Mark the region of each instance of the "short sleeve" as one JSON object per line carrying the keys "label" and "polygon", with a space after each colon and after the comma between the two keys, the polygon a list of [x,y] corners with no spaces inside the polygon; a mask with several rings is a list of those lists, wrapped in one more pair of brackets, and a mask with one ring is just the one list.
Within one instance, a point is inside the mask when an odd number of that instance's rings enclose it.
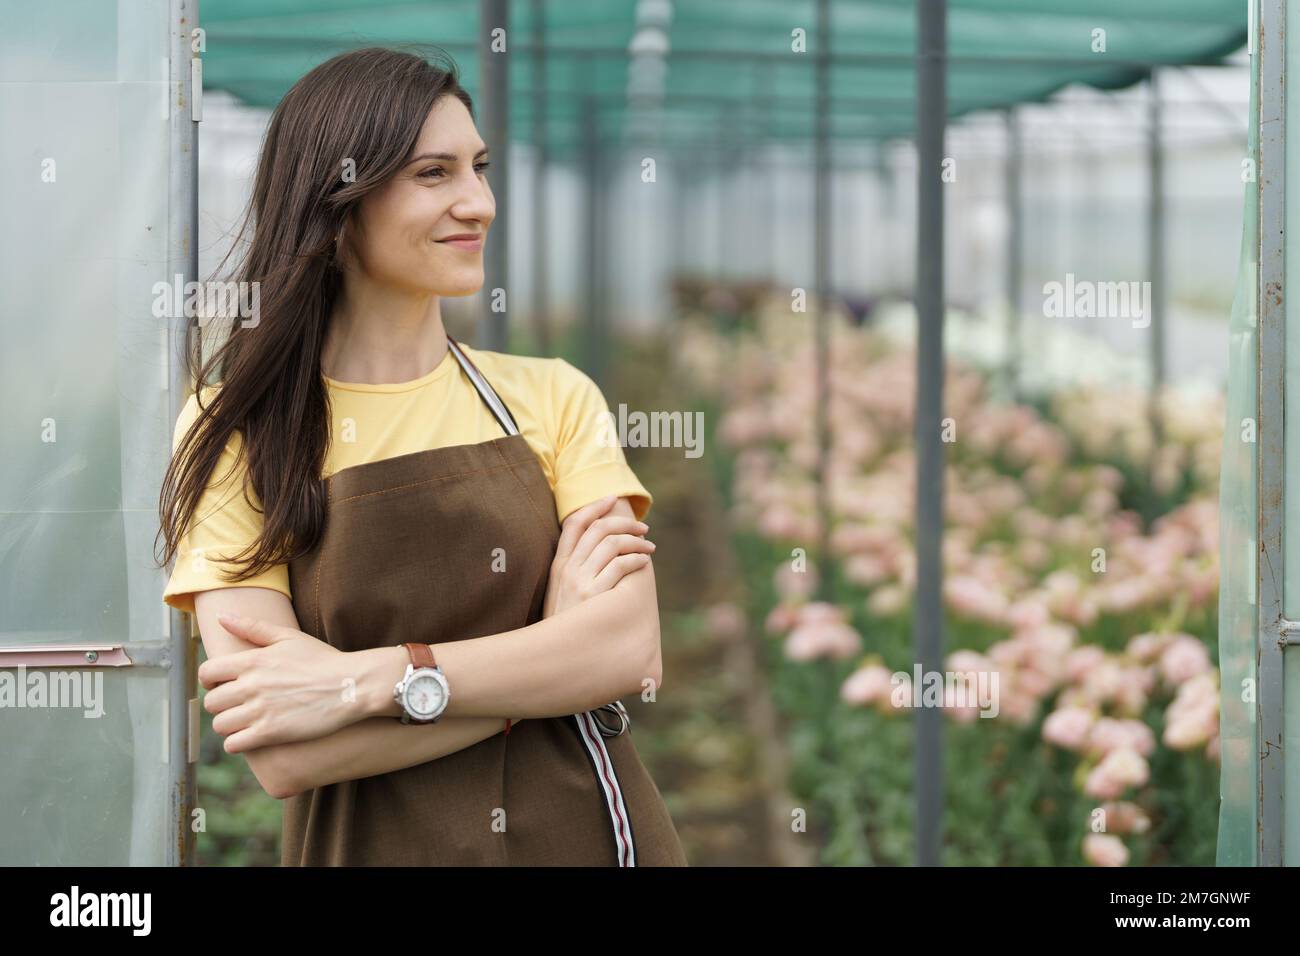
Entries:
{"label": "short sleeve", "polygon": [[610,495],[629,497],[636,518],[643,519],[653,503],[653,497],[637,477],[628,464],[606,401],[599,388],[589,376],[563,359],[556,358],[552,386],[552,404],[555,434],[555,495],[557,514],[561,521],[575,510]]}
{"label": "short sleeve", "polygon": [[[245,468],[241,453],[242,437],[235,432],[210,476],[208,485],[180,540],[173,570],[162,597],[166,604],[188,613],[194,614],[194,594],[200,591],[231,587],[261,587],[275,589],[291,598],[287,563],[276,565],[256,575],[237,582],[225,578],[247,562],[232,560],[256,540],[262,529],[263,516],[245,494],[243,487]],[[173,438],[173,455],[198,414],[197,398],[191,395],[177,420]],[[250,485],[248,496],[254,496]]]}

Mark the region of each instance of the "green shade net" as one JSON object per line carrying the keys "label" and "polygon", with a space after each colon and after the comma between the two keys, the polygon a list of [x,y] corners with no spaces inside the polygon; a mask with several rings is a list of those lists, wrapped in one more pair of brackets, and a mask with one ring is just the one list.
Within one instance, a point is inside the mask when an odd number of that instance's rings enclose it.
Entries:
{"label": "green shade net", "polygon": [[[650,129],[666,143],[683,146],[713,135],[722,122],[739,123],[747,140],[809,141],[814,133],[818,33],[816,0],[549,0],[544,4],[546,128],[549,148],[558,156],[575,153],[582,142],[583,117],[598,109],[602,137],[613,138]],[[1150,64],[1214,63],[1245,44],[1246,10],[1238,0],[953,0],[949,4],[949,104],[951,116],[1045,98],[1070,82],[1116,89],[1144,77]],[[332,55],[360,46],[422,44],[440,47],[453,57],[471,94],[477,93],[478,0],[379,2],[356,0],[203,0],[199,16],[206,31],[205,87],[229,91],[248,104],[271,107],[304,72]],[[829,51],[845,60],[830,66],[828,131],[833,139],[877,139],[911,135],[915,106],[915,0],[835,0],[831,3]],[[530,141],[535,135],[534,10],[532,0],[513,0],[507,37],[511,66],[511,138]]]}

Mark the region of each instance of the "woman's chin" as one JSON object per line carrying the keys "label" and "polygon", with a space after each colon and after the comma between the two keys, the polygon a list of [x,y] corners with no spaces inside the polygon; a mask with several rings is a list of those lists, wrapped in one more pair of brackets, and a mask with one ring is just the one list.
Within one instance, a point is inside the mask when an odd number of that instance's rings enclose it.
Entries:
{"label": "woman's chin", "polygon": [[464,270],[460,274],[448,275],[444,272],[433,285],[437,295],[448,297],[461,297],[473,295],[481,290],[484,284],[484,273],[481,267],[475,270]]}

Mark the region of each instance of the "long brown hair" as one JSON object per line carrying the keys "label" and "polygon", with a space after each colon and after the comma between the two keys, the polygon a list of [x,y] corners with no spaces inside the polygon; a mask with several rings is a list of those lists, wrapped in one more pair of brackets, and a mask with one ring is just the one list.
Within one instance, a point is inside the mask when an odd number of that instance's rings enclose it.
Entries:
{"label": "long brown hair", "polygon": [[[229,561],[246,563],[230,580],[239,582],[310,551],[324,528],[325,504],[321,474],[330,439],[328,395],[319,362],[328,324],[343,279],[335,259],[336,237],[361,199],[385,183],[406,164],[432,107],[444,95],[459,97],[473,117],[473,102],[460,84],[456,63],[444,55],[445,68],[431,64],[426,56],[392,49],[366,48],[339,55],[315,67],[292,86],[275,108],[262,144],[252,195],[231,251],[247,248],[235,278],[258,285],[258,322],[233,321],[229,337],[206,361],[186,349],[186,365],[195,380],[199,414],[177,446],[163,480],[159,506],[164,565],[171,561],[232,434],[240,431],[246,483],[250,483],[265,516],[259,538]],[[220,381],[211,402],[203,406],[204,389]]]}

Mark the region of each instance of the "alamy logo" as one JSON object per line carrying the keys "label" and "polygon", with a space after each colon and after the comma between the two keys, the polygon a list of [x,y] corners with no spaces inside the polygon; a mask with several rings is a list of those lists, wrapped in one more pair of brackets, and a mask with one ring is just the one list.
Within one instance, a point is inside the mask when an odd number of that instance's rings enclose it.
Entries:
{"label": "alamy logo", "polygon": [[25,665],[19,665],[15,670],[0,670],[0,709],[21,708],[41,709],[48,708],[82,709],[84,718],[97,718],[103,716],[103,672],[98,670],[49,671],[37,668],[29,673]]}
{"label": "alamy logo", "polygon": [[642,411],[629,412],[625,404],[619,403],[617,420],[612,412],[599,412],[596,417],[597,441],[601,447],[680,447],[686,449],[685,458],[697,458],[702,455],[703,427],[703,412],[671,412],[655,411],[648,414]]}
{"label": "alamy logo", "polygon": [[217,281],[184,283],[182,274],[176,274],[172,283],[161,281],[155,283],[151,290],[155,296],[152,306],[152,314],[158,318],[200,317],[202,326],[207,320],[238,317],[245,320],[240,323],[242,328],[256,327],[260,321],[260,283],[256,281],[223,282]]}
{"label": "alamy logo", "polygon": [[1150,323],[1151,283],[1147,281],[1094,282],[1087,280],[1076,281],[1074,273],[1067,273],[1064,283],[1053,281],[1046,283],[1043,288],[1044,299],[1043,316],[1054,318],[1131,318],[1133,328],[1147,328]]}
{"label": "alamy logo", "polygon": [[56,893],[51,898],[50,925],[56,927],[132,927],[134,936],[148,936],[151,930],[151,894],[147,892],[139,893],[81,893],[77,885],[72,885],[70,893]]}
{"label": "alamy logo", "polygon": [[912,676],[901,670],[891,674],[891,702],[895,708],[952,708],[978,710],[980,717],[994,718],[999,714],[999,672],[995,670],[924,671],[919,663],[915,665]]}

